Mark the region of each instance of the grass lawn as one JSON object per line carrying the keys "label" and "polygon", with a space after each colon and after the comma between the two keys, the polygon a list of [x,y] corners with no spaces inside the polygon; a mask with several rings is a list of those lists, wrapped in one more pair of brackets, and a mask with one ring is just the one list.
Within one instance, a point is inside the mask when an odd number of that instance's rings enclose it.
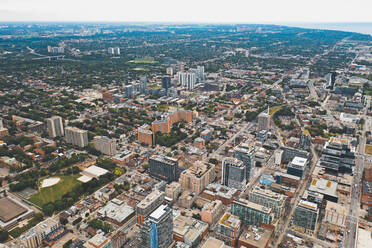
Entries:
{"label": "grass lawn", "polygon": [[372,155],[372,145],[366,144],[365,149],[365,153],[371,155]]}
{"label": "grass lawn", "polygon": [[144,57],[146,58],[138,58],[134,60],[129,61],[129,63],[142,64],[154,64],[158,62],[158,61],[153,60],[155,59]]}
{"label": "grass lawn", "polygon": [[281,109],[281,106],[277,106],[279,107],[271,108],[269,110],[269,115],[273,115],[274,113],[280,109]]}
{"label": "grass lawn", "polygon": [[60,176],[60,181],[55,185],[49,187],[43,188],[41,188],[39,192],[31,197],[29,200],[35,204],[41,207],[42,207],[42,205],[49,202],[53,202],[57,200],[61,199],[64,194],[71,191],[76,185],[80,184],[82,183],[76,179],[81,176],[79,173],[78,175],[66,176]]}

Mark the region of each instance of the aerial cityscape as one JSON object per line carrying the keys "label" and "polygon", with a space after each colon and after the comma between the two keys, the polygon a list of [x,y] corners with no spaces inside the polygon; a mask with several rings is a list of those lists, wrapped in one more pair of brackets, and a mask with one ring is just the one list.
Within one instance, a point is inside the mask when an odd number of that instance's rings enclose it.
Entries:
{"label": "aerial cityscape", "polygon": [[29,21],[0,23],[0,248],[135,248],[313,248],[372,248],[372,31],[363,33],[323,28],[308,28],[279,24],[205,23]]}

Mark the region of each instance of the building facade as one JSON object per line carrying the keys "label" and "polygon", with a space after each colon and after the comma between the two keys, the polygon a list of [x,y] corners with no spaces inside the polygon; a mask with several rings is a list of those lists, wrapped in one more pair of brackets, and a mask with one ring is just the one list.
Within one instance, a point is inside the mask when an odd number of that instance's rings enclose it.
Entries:
{"label": "building facade", "polygon": [[181,173],[179,181],[183,189],[186,189],[198,195],[205,189],[207,185],[211,183],[215,178],[215,165],[213,164],[197,161],[194,165]]}
{"label": "building facade", "polygon": [[116,154],[117,150],[116,149],[116,141],[105,136],[95,136],[93,141],[95,149],[106,155],[112,156]]}
{"label": "building facade", "polygon": [[274,219],[274,215],[271,209],[271,208],[266,207],[249,201],[245,199],[240,198],[240,199],[235,200],[232,205],[232,214],[238,216],[242,223],[246,225],[254,225],[258,226],[261,222],[262,223],[270,225],[272,224]]}
{"label": "building facade", "polygon": [[53,138],[58,137],[64,136],[64,131],[62,118],[58,116],[53,116],[53,117],[46,119],[47,127],[48,132],[49,136]]}
{"label": "building facade", "polygon": [[165,181],[169,182],[178,181],[179,177],[179,168],[177,159],[165,156],[155,155],[149,158],[149,174],[152,176]]}
{"label": "building facade", "polygon": [[224,159],[222,165],[222,173],[221,184],[230,187],[240,190],[243,190],[246,185],[246,167],[243,163],[243,162],[235,158],[229,157],[225,158]]}
{"label": "building facade", "polygon": [[86,147],[88,144],[88,131],[79,129],[80,128],[72,127],[66,127],[65,132],[65,136],[66,142],[80,147]]}

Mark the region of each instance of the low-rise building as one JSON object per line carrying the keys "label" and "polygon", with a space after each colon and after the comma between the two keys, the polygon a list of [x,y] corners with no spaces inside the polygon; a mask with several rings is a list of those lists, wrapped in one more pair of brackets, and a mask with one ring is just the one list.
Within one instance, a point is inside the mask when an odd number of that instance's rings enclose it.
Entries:
{"label": "low-rise building", "polygon": [[208,224],[202,221],[197,220],[191,217],[184,216],[180,214],[178,216],[174,218],[173,223],[173,238],[174,240],[183,242],[191,247],[197,247],[198,245],[202,240],[208,232]]}

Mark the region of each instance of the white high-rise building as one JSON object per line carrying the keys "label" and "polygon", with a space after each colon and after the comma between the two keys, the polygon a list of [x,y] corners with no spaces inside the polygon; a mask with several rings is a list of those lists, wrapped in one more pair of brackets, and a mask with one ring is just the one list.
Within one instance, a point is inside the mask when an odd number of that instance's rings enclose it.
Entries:
{"label": "white high-rise building", "polygon": [[195,88],[196,79],[196,75],[195,73],[185,72],[187,73],[179,72],[178,75],[178,80],[180,84],[184,87],[189,90],[191,90]]}
{"label": "white high-rise building", "polygon": [[55,138],[55,137],[64,136],[64,130],[63,125],[62,118],[58,116],[53,116],[53,117],[46,119],[47,129],[50,137]]}
{"label": "white high-rise building", "polygon": [[88,131],[79,129],[80,128],[72,127],[66,127],[65,130],[65,136],[66,142],[80,147],[86,147],[88,144]]}
{"label": "white high-rise building", "polygon": [[197,66],[197,76],[199,81],[204,81],[205,77],[204,70],[204,66]]}
{"label": "white high-rise building", "polygon": [[116,154],[116,141],[105,136],[95,136],[93,141],[95,149],[106,155],[110,155],[111,156]]}

